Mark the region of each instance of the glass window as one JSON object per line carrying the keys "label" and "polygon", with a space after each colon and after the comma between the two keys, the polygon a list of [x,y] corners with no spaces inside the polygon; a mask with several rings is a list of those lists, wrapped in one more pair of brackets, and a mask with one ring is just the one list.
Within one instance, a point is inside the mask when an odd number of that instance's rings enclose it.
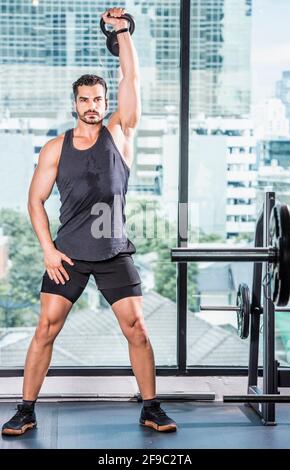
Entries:
{"label": "glass window", "polygon": [[[266,190],[275,191],[277,199],[289,204],[289,171],[290,165],[288,148],[290,139],[289,130],[290,105],[289,96],[289,59],[281,56],[281,51],[288,47],[290,36],[287,19],[290,14],[290,4],[282,0],[246,2],[244,0],[233,2],[204,1],[192,0],[191,4],[190,93],[189,188],[189,205],[192,215],[189,236],[190,243],[231,244],[253,245],[256,218]],[[248,361],[248,342],[238,338],[236,312],[200,311],[199,305],[230,305],[236,303],[236,293],[240,282],[245,282],[252,289],[253,263],[197,263],[188,274],[188,305],[190,312],[188,319],[188,360],[190,365],[211,365],[246,366]],[[276,314],[276,349],[278,360],[285,365],[290,359],[290,341],[287,315]],[[198,61],[197,57],[203,57],[203,62]],[[273,24],[280,25],[276,29]]]}
{"label": "glass window", "polygon": [[[0,367],[23,366],[27,349],[39,317],[40,307],[39,291],[44,271],[42,251],[29,219],[27,208],[28,190],[41,147],[49,140],[77,125],[72,116],[72,83],[84,73],[93,73],[102,76],[108,83],[110,101],[106,124],[111,113],[117,109],[119,62],[106,48],[106,39],[99,28],[100,14],[109,7],[106,1],[96,3],[82,0],[59,3],[48,0],[41,0],[36,7],[24,0],[18,0],[19,10],[17,14],[8,0],[0,0],[1,11],[9,14],[2,15],[0,28],[1,44],[0,107],[1,111],[0,136],[1,177],[0,242]],[[166,8],[159,8],[159,2],[128,2],[120,1],[137,20],[133,39],[139,57],[142,101],[142,118],[134,138],[135,159],[131,170],[127,195],[126,218],[128,236],[137,248],[133,258],[142,280],[144,315],[155,354],[156,365],[176,366],[176,265],[170,261],[170,248],[176,245],[176,232],[179,124],[179,1],[166,2]],[[86,289],[71,311],[63,329],[55,342],[52,366],[126,366],[130,364],[127,344],[116,319],[91,276]],[[52,237],[55,238],[59,223],[59,194],[56,185],[44,206],[49,216]],[[19,26],[11,27],[19,19]],[[150,7],[150,16],[144,13]],[[171,43],[168,50],[168,33]],[[25,35],[21,28],[25,23]]]}
{"label": "glass window", "polygon": [[[191,0],[189,179],[189,243],[253,244],[256,217],[266,190],[273,190],[281,201],[290,204],[290,141],[289,128],[290,108],[289,31],[288,22],[290,7],[285,0],[238,0],[234,2],[214,0]],[[90,0],[73,0],[66,2],[43,0],[37,2],[0,0],[0,113],[0,178],[0,366],[23,366],[27,349],[39,317],[40,307],[39,291],[44,271],[43,256],[27,212],[28,190],[42,145],[76,125],[72,110],[72,83],[85,72],[102,76],[108,84],[109,109],[104,124],[118,105],[119,61],[106,49],[106,39],[99,29],[99,15],[109,6],[103,0],[94,5]],[[158,366],[176,366],[177,325],[176,310],[176,264],[170,261],[170,249],[177,244],[177,224],[180,82],[180,0],[120,2],[137,19],[134,40],[140,63],[142,118],[134,137],[134,160],[130,173],[126,209],[127,235],[137,248],[133,258],[142,279],[144,301],[143,309]],[[247,364],[248,344],[237,336],[236,312],[199,312],[200,304],[234,305],[239,282],[246,282],[251,289],[252,264],[230,263],[192,264],[188,268],[188,365],[217,366],[243,366]],[[129,366],[127,343],[111,310],[91,277],[86,289],[72,310],[55,344],[52,366]],[[286,315],[276,314],[276,356],[282,365],[290,362],[290,342]],[[45,205],[53,239],[59,226],[59,192],[55,184]]]}

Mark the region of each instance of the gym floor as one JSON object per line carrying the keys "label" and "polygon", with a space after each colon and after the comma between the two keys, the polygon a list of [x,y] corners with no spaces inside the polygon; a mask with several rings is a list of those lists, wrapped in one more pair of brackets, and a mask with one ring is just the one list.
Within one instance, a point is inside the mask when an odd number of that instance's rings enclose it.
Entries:
{"label": "gym floor", "polygon": [[[94,401],[96,402],[63,402],[37,403],[36,407],[38,427],[19,437],[2,436],[0,443],[0,449],[211,449],[290,449],[290,404],[281,404],[276,406],[277,426],[263,426],[258,416],[248,407],[244,405],[235,405],[218,402],[163,402],[162,406],[166,411],[178,423],[178,431],[174,433],[159,433],[138,424],[141,407],[141,403],[131,402]],[[16,404],[9,402],[0,402],[0,415],[1,423],[6,422],[15,412]]]}

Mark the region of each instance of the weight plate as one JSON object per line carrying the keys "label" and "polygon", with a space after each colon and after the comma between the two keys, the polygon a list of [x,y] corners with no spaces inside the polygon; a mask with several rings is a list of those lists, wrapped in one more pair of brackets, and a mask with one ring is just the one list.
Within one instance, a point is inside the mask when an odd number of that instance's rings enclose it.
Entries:
{"label": "weight plate", "polygon": [[278,250],[278,254],[277,261],[271,263],[270,276],[272,301],[278,306],[285,306],[288,304],[290,293],[290,217],[288,207],[279,203],[277,203],[273,208],[271,212],[269,229],[270,233],[270,245]]}
{"label": "weight plate", "polygon": [[240,308],[237,312],[237,317],[238,333],[241,339],[247,339],[249,334],[250,314],[250,292],[247,284],[241,283],[239,286],[236,301],[236,305]]}

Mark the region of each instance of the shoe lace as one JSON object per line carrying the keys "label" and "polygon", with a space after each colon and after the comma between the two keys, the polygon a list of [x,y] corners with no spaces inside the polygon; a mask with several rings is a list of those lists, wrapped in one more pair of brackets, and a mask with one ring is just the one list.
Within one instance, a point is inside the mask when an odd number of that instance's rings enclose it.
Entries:
{"label": "shoe lace", "polygon": [[26,409],[22,407],[20,406],[22,405],[16,405],[18,406],[14,409],[17,409],[17,411],[15,415],[14,414],[13,419],[15,418],[19,418],[25,416],[29,411]]}
{"label": "shoe lace", "polygon": [[152,411],[154,411],[154,414],[159,417],[165,417],[167,416],[165,412],[160,406],[160,405],[156,404],[158,405],[153,405],[152,407]]}

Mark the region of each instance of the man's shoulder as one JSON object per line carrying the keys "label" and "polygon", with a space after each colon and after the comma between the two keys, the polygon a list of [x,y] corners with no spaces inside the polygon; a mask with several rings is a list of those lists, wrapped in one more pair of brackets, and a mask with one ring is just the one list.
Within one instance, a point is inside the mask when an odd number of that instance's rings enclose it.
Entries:
{"label": "man's shoulder", "polygon": [[62,133],[46,142],[44,146],[42,148],[40,154],[40,161],[44,161],[49,162],[53,164],[58,164],[60,157],[64,140],[65,134],[66,133]]}
{"label": "man's shoulder", "polygon": [[51,139],[47,142],[52,144],[50,145],[58,145],[63,143],[65,136],[65,132],[57,136],[52,139]]}
{"label": "man's shoulder", "polygon": [[65,136],[65,132],[47,141],[44,147],[47,149],[56,149],[60,148],[61,150],[64,140]]}

